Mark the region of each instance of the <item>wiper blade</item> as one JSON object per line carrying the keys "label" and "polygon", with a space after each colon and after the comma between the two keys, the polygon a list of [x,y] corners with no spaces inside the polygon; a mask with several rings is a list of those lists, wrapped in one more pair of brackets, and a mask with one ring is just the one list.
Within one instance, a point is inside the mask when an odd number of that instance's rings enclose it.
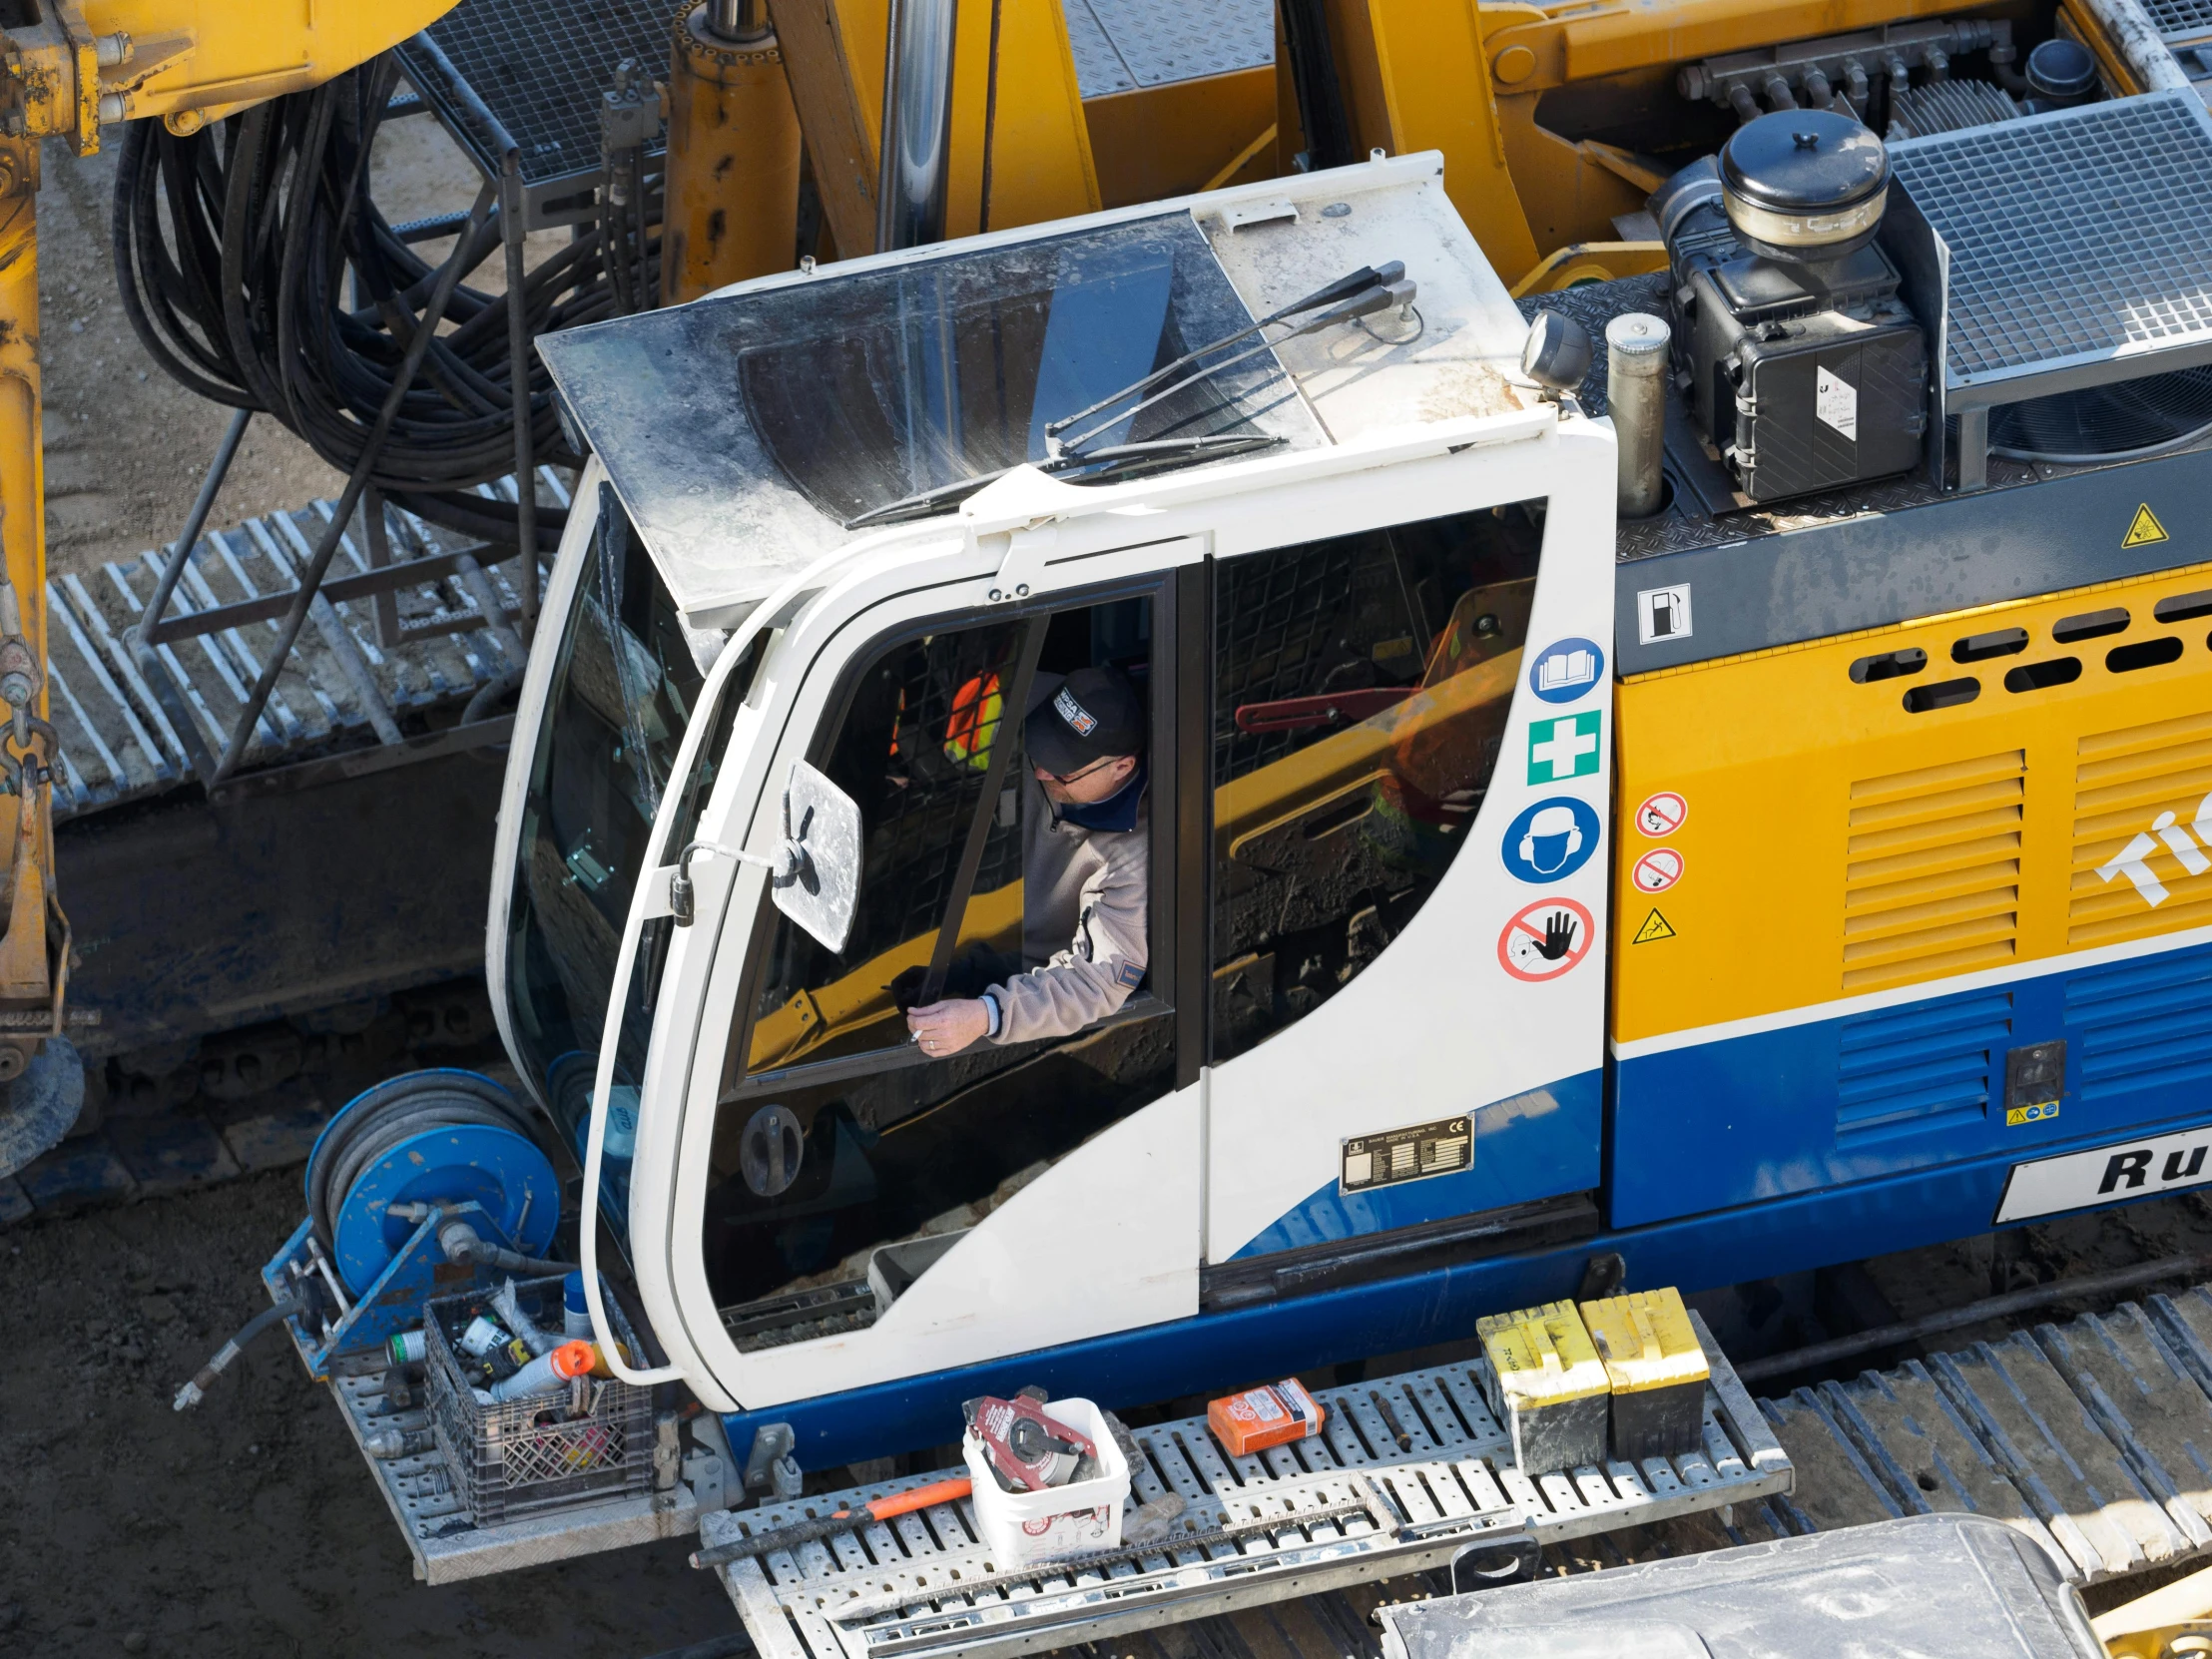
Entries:
{"label": "wiper blade", "polygon": [[1404,278],[1403,262],[1391,261],[1381,267],[1364,267],[1235,332],[1197,348],[1085,408],[1047,424],[1043,434],[1051,441],[1067,428],[1126,399],[1140,396],[1159,381],[1173,376],[1201,358],[1231,346],[1268,327],[1323,306],[1332,306],[1374,288],[1385,287]]}
{"label": "wiper blade", "polygon": [[[1035,463],[1037,470],[1052,476],[1081,472],[1085,482],[1093,477],[1168,467],[1194,460],[1221,458],[1284,443],[1284,437],[1267,433],[1230,433],[1112,445],[1080,454],[1068,453]],[[928,516],[955,505],[1016,469],[1002,468],[927,489],[867,511],[843,522],[847,530]]]}
{"label": "wiper blade", "polygon": [[844,521],[843,527],[849,530],[911,518],[925,517],[938,510],[955,505],[1008,474],[1013,468],[1001,468],[920,491],[866,511]]}

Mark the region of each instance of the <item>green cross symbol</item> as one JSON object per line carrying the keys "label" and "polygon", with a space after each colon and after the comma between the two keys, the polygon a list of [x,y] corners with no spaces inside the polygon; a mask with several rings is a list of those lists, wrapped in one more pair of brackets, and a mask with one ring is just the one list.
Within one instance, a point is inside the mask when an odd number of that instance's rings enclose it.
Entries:
{"label": "green cross symbol", "polygon": [[1552,719],[1532,721],[1529,730],[1527,781],[1530,786],[1556,783],[1597,773],[1599,767],[1601,711],[1593,710]]}

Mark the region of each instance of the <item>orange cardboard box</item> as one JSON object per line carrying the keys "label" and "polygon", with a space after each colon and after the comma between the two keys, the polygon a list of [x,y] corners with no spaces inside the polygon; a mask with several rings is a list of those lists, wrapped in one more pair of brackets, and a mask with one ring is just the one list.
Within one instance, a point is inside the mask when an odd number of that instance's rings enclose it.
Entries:
{"label": "orange cardboard box", "polygon": [[1318,1434],[1327,1413],[1295,1378],[1212,1400],[1208,1407],[1208,1423],[1214,1434],[1232,1455],[1241,1455]]}

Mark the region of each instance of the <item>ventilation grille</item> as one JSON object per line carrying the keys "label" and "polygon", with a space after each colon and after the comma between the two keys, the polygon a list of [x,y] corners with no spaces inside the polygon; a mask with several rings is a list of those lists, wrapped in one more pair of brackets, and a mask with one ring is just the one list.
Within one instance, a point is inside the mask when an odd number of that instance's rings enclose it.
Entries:
{"label": "ventilation grille", "polygon": [[2065,1015],[2079,1071],[2081,1096],[2084,1102],[2156,1087],[2212,1080],[2212,947],[2203,947],[2075,976],[2066,987]]}
{"label": "ventilation grille", "polygon": [[2024,753],[2015,751],[1857,782],[1851,786],[1846,879],[1842,987],[1853,993],[2008,962],[2015,954],[2024,789]]}
{"label": "ventilation grille", "polygon": [[1994,1056],[1999,1067],[2011,1030],[2011,994],[2000,991],[1850,1019],[1842,1025],[1836,1134],[1839,1147],[1930,1131],[1985,1116]]}
{"label": "ventilation grille", "polygon": [[2212,714],[2198,714],[2114,732],[2085,736],[2078,741],[2068,930],[2068,946],[2094,946],[2212,922]]}
{"label": "ventilation grille", "polygon": [[2171,43],[2212,35],[2212,0],[2145,0],[2145,8],[2164,39]]}

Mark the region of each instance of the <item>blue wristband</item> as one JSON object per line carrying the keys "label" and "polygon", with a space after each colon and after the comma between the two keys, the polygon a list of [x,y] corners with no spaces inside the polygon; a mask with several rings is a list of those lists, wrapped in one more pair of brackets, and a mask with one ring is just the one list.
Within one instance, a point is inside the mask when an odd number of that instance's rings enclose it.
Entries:
{"label": "blue wristband", "polygon": [[998,1035],[1002,1021],[1001,1012],[997,998],[991,992],[984,992],[980,998],[986,1008],[988,1023],[986,1036],[994,1038]]}

